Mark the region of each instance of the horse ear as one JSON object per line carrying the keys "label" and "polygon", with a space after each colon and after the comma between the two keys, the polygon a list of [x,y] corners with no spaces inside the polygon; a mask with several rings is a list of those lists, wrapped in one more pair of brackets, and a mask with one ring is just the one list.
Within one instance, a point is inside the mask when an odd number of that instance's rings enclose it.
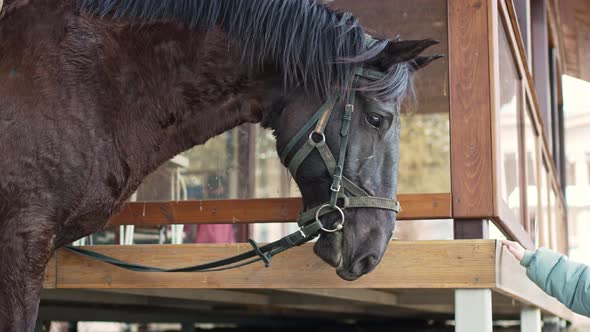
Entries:
{"label": "horse ear", "polygon": [[432,62],[432,61],[436,60],[445,56],[446,55],[440,54],[435,54],[437,55],[427,56],[419,56],[417,57],[410,63],[413,70],[414,71],[416,71],[426,66]]}
{"label": "horse ear", "polygon": [[[378,57],[374,59],[375,60],[370,63],[384,71],[396,64],[416,59],[423,51],[429,47],[439,43],[437,40],[431,39],[426,39],[422,40],[405,40],[401,41],[397,40],[390,40],[385,48]],[[433,58],[429,61],[435,60]]]}

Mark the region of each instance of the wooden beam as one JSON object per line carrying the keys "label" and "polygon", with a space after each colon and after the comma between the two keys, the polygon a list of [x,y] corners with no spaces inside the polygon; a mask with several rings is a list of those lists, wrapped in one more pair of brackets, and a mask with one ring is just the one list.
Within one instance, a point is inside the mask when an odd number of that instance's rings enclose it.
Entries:
{"label": "wooden beam", "polygon": [[[107,227],[129,224],[140,226],[155,226],[165,224],[196,224],[219,223],[241,224],[248,223],[295,222],[301,206],[301,198],[274,198],[272,199],[243,199],[221,200],[209,200],[168,202],[137,202],[127,203],[118,214],[112,217]],[[402,211],[397,219],[447,219],[451,217],[451,198],[449,193],[441,194],[407,194],[398,196],[402,206]]]}
{"label": "wooden beam", "polygon": [[[495,241],[417,241],[413,242],[395,241],[390,244],[384,258],[375,271],[354,282],[348,282],[339,278],[333,269],[312,253],[311,244],[295,248],[274,258],[270,268],[266,268],[260,263],[229,271],[208,273],[143,273],[124,270],[108,264],[82,257],[64,250],[58,250],[55,257],[57,264],[57,288],[252,288],[256,289],[329,288],[470,288],[493,287],[496,273],[494,263]],[[190,245],[93,246],[89,249],[130,262],[161,267],[177,267],[201,263],[228,257],[252,249],[248,244],[214,245],[197,244]]]}
{"label": "wooden beam", "polygon": [[175,299],[174,297],[160,298],[139,294],[123,294],[123,290],[107,290],[103,289],[99,290],[61,289],[44,289],[41,294],[41,299],[42,303],[75,303],[80,306],[90,305],[95,306],[104,306],[108,305],[121,306],[127,305],[132,306],[157,306],[161,308],[183,308],[193,310],[211,310],[211,304],[205,304],[192,301],[185,301],[181,299]]}
{"label": "wooden beam", "polygon": [[96,291],[117,294],[121,294],[153,297],[156,298],[168,298],[190,300],[202,303],[238,304],[241,305],[269,305],[271,302],[270,296],[256,293],[233,290],[211,289],[101,289]]}
{"label": "wooden beam", "polygon": [[317,297],[341,300],[356,303],[360,303],[372,305],[395,306],[398,301],[397,295],[389,292],[367,289],[285,289],[284,292],[313,296]]}
{"label": "wooden beam", "polygon": [[494,211],[492,160],[492,126],[491,121],[489,55],[488,11],[489,1],[473,0],[464,1],[448,1],[449,74],[450,92],[451,168],[451,179],[453,191],[453,218],[479,218],[492,216]]}

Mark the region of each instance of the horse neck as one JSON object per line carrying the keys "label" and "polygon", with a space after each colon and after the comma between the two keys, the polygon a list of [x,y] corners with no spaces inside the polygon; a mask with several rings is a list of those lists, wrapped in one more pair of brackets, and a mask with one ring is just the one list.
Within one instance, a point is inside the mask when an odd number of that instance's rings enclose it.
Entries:
{"label": "horse neck", "polygon": [[[114,127],[117,148],[130,169],[131,189],[158,166],[175,155],[241,124],[259,122],[271,109],[274,101],[282,91],[280,77],[271,70],[265,74],[249,72],[240,62],[240,50],[230,45],[221,31],[202,32],[183,29],[167,24],[155,26],[113,34],[117,45],[113,54],[114,61],[123,61],[123,67],[119,69],[120,77],[117,81],[118,98],[114,102]],[[104,49],[113,49],[111,45],[104,45]]]}

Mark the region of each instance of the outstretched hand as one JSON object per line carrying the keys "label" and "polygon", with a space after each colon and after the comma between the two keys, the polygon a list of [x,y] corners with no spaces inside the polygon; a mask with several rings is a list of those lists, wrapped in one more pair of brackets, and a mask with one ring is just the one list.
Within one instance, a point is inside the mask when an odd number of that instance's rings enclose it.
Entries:
{"label": "outstretched hand", "polygon": [[510,253],[520,262],[523,258],[525,253],[525,249],[518,243],[513,241],[503,240],[501,240],[502,244],[506,246]]}

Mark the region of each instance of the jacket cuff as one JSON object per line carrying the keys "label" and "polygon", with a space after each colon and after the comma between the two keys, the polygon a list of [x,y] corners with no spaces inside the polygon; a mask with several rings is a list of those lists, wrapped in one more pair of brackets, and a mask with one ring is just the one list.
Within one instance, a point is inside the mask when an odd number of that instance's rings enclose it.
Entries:
{"label": "jacket cuff", "polygon": [[522,260],[521,260],[520,264],[525,267],[528,267],[530,264],[534,256],[534,252],[532,252],[528,250],[526,250]]}

